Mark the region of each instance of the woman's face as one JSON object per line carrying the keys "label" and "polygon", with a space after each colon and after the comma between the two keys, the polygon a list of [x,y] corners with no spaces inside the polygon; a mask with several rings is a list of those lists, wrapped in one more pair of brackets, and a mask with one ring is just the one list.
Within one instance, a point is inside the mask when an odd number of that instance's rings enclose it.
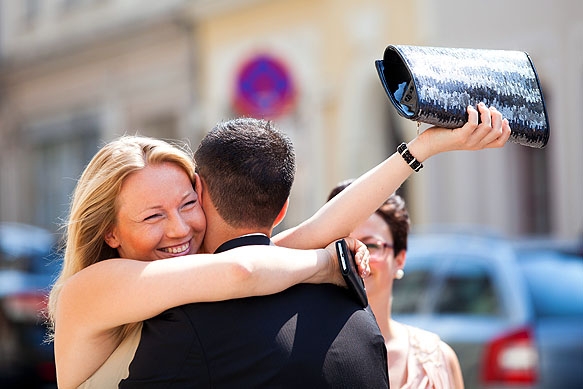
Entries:
{"label": "woman's face", "polygon": [[162,163],[148,166],[128,176],[123,183],[118,198],[118,210],[115,224],[111,232],[106,235],[106,241],[111,247],[117,248],[120,257],[149,261],[196,253],[201,245],[206,227],[206,220],[197,195],[188,176],[178,165],[171,163]]}
{"label": "woman's face", "polygon": [[388,224],[376,213],[371,216],[354,230],[351,236],[359,240],[369,246],[370,260],[370,267],[371,271],[370,276],[365,279],[365,283],[368,294],[372,296],[386,288],[391,288],[396,266],[394,259],[393,240]]}

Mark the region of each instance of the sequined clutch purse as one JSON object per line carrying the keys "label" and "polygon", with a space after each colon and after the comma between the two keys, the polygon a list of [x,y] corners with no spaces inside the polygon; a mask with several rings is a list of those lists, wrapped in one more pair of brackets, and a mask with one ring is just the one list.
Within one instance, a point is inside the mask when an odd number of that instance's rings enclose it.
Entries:
{"label": "sequined clutch purse", "polygon": [[447,128],[461,127],[467,120],[466,106],[470,105],[475,106],[480,102],[496,107],[509,121],[512,133],[509,141],[536,148],[543,148],[548,141],[550,132],[547,113],[539,80],[531,58],[525,52],[513,51],[390,45],[385,49],[383,60],[377,60],[375,64],[383,86],[390,100],[400,115],[411,120]]}

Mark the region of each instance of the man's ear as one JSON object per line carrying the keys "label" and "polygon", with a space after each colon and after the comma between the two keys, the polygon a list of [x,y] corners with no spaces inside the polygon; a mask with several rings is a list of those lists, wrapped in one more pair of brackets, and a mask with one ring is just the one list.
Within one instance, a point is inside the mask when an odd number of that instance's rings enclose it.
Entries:
{"label": "man's ear", "polygon": [[199,175],[195,172],[194,178],[195,182],[194,183],[194,188],[197,193],[199,201],[202,207],[202,205],[204,200],[203,199],[204,195],[203,182]]}
{"label": "man's ear", "polygon": [[105,235],[104,239],[105,241],[111,248],[116,249],[120,246],[120,242],[115,233],[115,227],[111,227],[109,231]]}
{"label": "man's ear", "polygon": [[281,222],[284,218],[287,212],[289,205],[289,198],[288,198],[282,207],[273,224],[273,228],[274,228],[281,223]]}

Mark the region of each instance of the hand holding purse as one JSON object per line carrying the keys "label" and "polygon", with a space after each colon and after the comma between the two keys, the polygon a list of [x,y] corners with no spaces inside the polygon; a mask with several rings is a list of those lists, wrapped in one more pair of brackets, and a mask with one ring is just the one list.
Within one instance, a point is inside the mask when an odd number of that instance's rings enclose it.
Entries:
{"label": "hand holding purse", "polygon": [[385,49],[383,60],[377,60],[375,64],[381,81],[386,93],[399,114],[408,119],[445,128],[459,128],[467,122],[468,117],[466,109],[468,105],[476,106],[480,102],[496,107],[509,122],[511,130],[510,141],[535,148],[543,148],[548,141],[550,132],[547,113],[539,80],[533,63],[527,53],[518,51],[469,49],[394,45],[390,45]]}

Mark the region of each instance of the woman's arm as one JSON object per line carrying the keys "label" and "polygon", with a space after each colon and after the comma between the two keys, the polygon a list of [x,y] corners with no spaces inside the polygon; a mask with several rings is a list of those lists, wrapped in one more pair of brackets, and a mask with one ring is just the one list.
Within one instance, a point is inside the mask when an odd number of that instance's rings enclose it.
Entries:
{"label": "woman's arm", "polygon": [[464,385],[462,372],[460,367],[459,360],[453,349],[445,342],[441,341],[440,347],[445,357],[447,365],[450,375],[454,389],[464,389]]}
{"label": "woman's arm", "polygon": [[[99,262],[80,271],[66,281],[60,292],[55,313],[55,350],[59,387],[76,387],[94,373],[120,343],[119,330],[122,325],[142,321],[173,307],[187,303],[216,301],[276,293],[298,283],[332,283],[345,286],[339,269],[335,248],[331,243],[326,249],[314,250],[296,250],[273,246],[246,246],[216,254],[200,254],[147,262],[128,259],[112,259]],[[365,245],[355,239],[345,238],[350,249],[356,252],[355,258],[362,276],[366,276],[370,270],[368,265],[369,255]]]}
{"label": "woman's arm", "polygon": [[[350,234],[356,227],[363,222],[414,172],[397,152],[360,177],[316,212],[312,217],[298,226],[282,232],[272,238],[280,246],[299,248],[310,248],[323,247],[331,241]],[[472,107],[468,107],[468,121],[463,127],[453,130],[433,127],[423,132],[407,144],[411,154],[421,162],[432,156],[443,152],[457,150],[477,150],[502,147],[510,137],[510,128],[507,120],[502,118],[501,113],[480,103],[479,107],[481,123],[478,125],[478,112]]]}
{"label": "woman's arm", "polygon": [[[217,301],[276,293],[298,283],[330,283],[345,285],[339,270],[334,245],[329,245],[326,249],[314,250],[298,250],[272,246],[245,246],[217,254],[199,254],[148,262],[125,259],[111,259],[97,263],[79,272],[66,281],[59,296],[55,321],[61,329],[69,324],[97,333],[110,330],[124,324],[141,321],[154,316],[169,308],[188,303]],[[347,238],[350,248],[357,252],[356,259],[359,264],[361,275],[366,275],[368,271],[368,254],[363,243]]]}

